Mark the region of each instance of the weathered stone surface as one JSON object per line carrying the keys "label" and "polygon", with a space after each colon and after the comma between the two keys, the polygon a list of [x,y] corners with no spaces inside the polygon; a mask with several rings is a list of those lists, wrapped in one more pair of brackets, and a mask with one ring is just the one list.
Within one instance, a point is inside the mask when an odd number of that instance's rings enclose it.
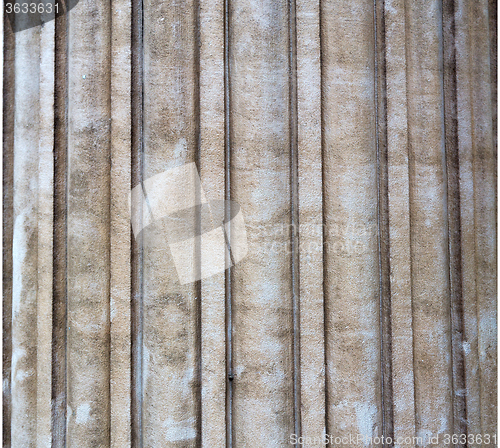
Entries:
{"label": "weathered stone surface", "polygon": [[233,416],[234,446],[258,445],[272,447],[284,446],[293,430],[292,292],[291,259],[289,246],[291,222],[289,96],[288,16],[287,1],[266,1],[261,3],[250,0],[238,0],[231,3],[230,69],[231,185],[231,199],[239,203],[244,211],[248,235],[249,255],[233,269],[232,282],[234,326],[232,330],[234,343],[234,393]]}
{"label": "weathered stone surface", "polygon": [[[197,0],[158,2],[134,0],[81,1],[68,13],[45,25],[13,33],[8,20],[4,21],[4,146],[3,444],[10,447],[287,447],[296,435],[306,437],[302,446],[314,448],[324,433],[337,437],[392,437],[395,443],[341,442],[336,446],[426,446],[431,435],[444,447],[444,434],[496,435],[497,401],[496,230],[496,45],[495,41],[496,5],[488,0],[421,1]],[[131,230],[128,193],[168,169],[195,162],[207,200],[235,200],[241,207],[246,226],[249,255],[230,269],[199,281],[181,285],[171,252],[168,219],[156,219],[146,196],[143,216],[154,221],[137,236]],[[185,224],[196,231],[201,224],[193,214]],[[470,447],[491,446],[475,439]],[[177,187],[171,196],[186,194]]]}
{"label": "weathered stone surface", "polygon": [[[440,46],[442,37],[442,14],[440,2],[435,1],[423,8],[414,3],[407,10],[409,39],[407,40],[408,132],[410,240],[414,362],[415,408],[416,435],[427,437],[453,433],[453,426],[451,364],[451,336],[449,280],[448,226],[446,214],[446,181],[444,129],[443,78],[442,50]],[[432,401],[426,398],[434,395]]]}
{"label": "weathered stone surface", "polygon": [[354,434],[381,436],[381,389],[372,385],[380,385],[379,259],[377,233],[377,158],[375,92],[374,26],[373,11],[368,0],[357,1],[323,2],[322,7],[323,71],[322,75],[323,109],[323,142],[325,246],[324,266],[325,284],[326,366],[327,432],[333,431],[340,436]]}
{"label": "weathered stone surface", "polygon": [[131,99],[131,31],[130,27],[131,15],[131,6],[129,1],[116,0],[111,3],[111,153],[110,268],[110,397],[111,416],[110,425],[111,434],[110,447],[117,448],[130,446],[131,442],[131,325],[131,308],[130,304],[131,290],[131,250],[130,215],[126,192],[131,186]]}
{"label": "weathered stone surface", "polygon": [[[180,285],[171,257],[166,236],[168,230],[162,220],[143,230],[143,282],[142,409],[142,440],[145,446],[177,446],[194,447],[198,436],[200,396],[199,391],[199,343],[197,330],[200,298],[198,284]],[[198,94],[196,86],[196,41],[195,28],[196,10],[194,1],[163,3],[149,1],[143,3],[144,13],[144,58],[143,73],[144,81],[143,142],[143,180],[177,166],[196,161],[198,150]]]}
{"label": "weathered stone surface", "polygon": [[33,329],[37,329],[37,308],[38,284],[37,280],[38,262],[38,204],[40,107],[40,65],[39,61],[40,49],[40,29],[33,28],[16,34],[14,137],[13,211],[12,262],[12,346],[11,377],[12,411],[12,446],[35,446],[37,438],[37,337]]}
{"label": "weathered stone surface", "polygon": [[297,56],[298,162],[299,239],[300,325],[300,374],[301,430],[305,436],[313,437],[323,433],[326,429],[325,408],[325,371],[324,367],[325,353],[323,275],[323,233],[322,144],[321,114],[316,113],[321,109],[321,52],[320,29],[320,10],[318,2],[298,2],[297,7]]}
{"label": "weathered stone surface", "polygon": [[405,28],[406,19],[404,1],[395,0],[386,4],[385,14],[386,46],[387,112],[387,140],[390,262],[391,272],[390,284],[391,294],[392,378],[394,413],[394,437],[412,437],[415,433],[415,414],[414,407],[415,399],[413,355],[413,323],[411,283],[410,220],[409,205],[409,174],[406,63]]}
{"label": "weathered stone surface", "polygon": [[[67,107],[68,112],[67,137],[67,201],[66,282],[67,288],[66,353],[67,409],[66,444],[71,447],[107,446],[110,439],[110,239],[111,122],[110,105],[111,60],[110,47],[111,25],[109,4],[84,1],[68,14],[68,42],[67,65],[68,74]],[[87,13],[94,19],[88,20]]]}

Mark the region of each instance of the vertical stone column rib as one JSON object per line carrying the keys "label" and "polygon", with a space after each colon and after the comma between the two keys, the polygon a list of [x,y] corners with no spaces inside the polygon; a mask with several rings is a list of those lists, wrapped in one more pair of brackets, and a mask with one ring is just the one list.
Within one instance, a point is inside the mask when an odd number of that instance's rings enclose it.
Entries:
{"label": "vertical stone column rib", "polygon": [[[486,359],[493,363],[486,368],[494,371],[496,367],[496,357],[487,355],[486,350],[496,350],[496,339],[489,339],[495,344],[484,343],[484,338],[496,334],[496,315],[491,308],[485,312],[495,301],[496,296],[491,289],[495,282],[491,278],[481,285],[482,279],[488,278],[496,265],[496,253],[491,252],[496,242],[496,235],[491,232],[496,213],[494,208],[496,175],[494,171],[495,149],[493,145],[489,82],[489,58],[486,5],[484,1],[479,3],[458,0],[456,17],[458,134],[460,175],[461,234],[464,310],[464,350],[467,394],[466,399],[468,430],[470,434],[487,433],[495,431],[484,426],[485,419],[494,418],[496,410],[490,409],[483,414],[489,403],[496,402],[496,385],[488,388],[487,396],[484,384],[492,379],[483,378]],[[486,375],[497,374],[493,372]]]}
{"label": "vertical stone column rib", "polygon": [[54,99],[55,25],[54,21],[50,21],[40,29],[40,98],[39,121],[40,125],[39,144],[38,185],[38,286],[37,311],[37,447],[47,447],[51,445],[52,437],[52,398],[51,394],[52,378],[52,334],[53,266],[52,262],[53,254],[53,186],[54,164],[53,150],[54,146]]}
{"label": "vertical stone column rib", "polygon": [[2,87],[3,95],[2,137],[3,159],[3,234],[2,247],[3,251],[2,266],[3,283],[2,312],[2,398],[3,402],[2,413],[3,422],[2,433],[3,446],[11,447],[11,373],[12,351],[12,294],[13,280],[12,276],[13,234],[14,217],[13,213],[14,167],[14,109],[15,87],[15,37],[8,19],[4,13],[3,32],[3,46],[1,50],[3,55],[3,83]]}
{"label": "vertical stone column rib", "polygon": [[496,209],[496,150],[494,146],[492,109],[491,70],[488,5],[486,0],[469,3],[471,17],[469,22],[470,40],[470,71],[472,118],[471,122],[474,193],[474,210],[476,289],[475,293],[477,302],[478,347],[480,391],[481,434],[496,434],[497,416],[497,327],[496,296],[497,292]]}
{"label": "vertical stone column rib", "polygon": [[82,0],[69,13],[68,46],[68,202],[67,293],[68,297],[67,320],[67,447],[110,446],[110,321],[109,309],[110,287],[110,129],[110,59],[110,4]]}
{"label": "vertical stone column rib", "polygon": [[111,255],[110,303],[111,341],[110,351],[111,361],[110,395],[111,419],[111,448],[126,448],[131,446],[131,341],[130,333],[131,313],[130,301],[131,293],[131,247],[130,216],[128,196],[131,186],[131,6],[130,0],[113,0],[111,4],[111,148],[111,200],[110,245]]}
{"label": "vertical stone column rib", "polygon": [[373,2],[362,1],[323,1],[321,10],[323,50],[323,123],[324,141],[323,158],[324,170],[325,270],[326,370],[328,414],[327,432],[338,436],[361,435],[369,437],[381,436],[382,412],[380,386],[380,357],[379,268],[377,226],[377,161],[374,82],[375,72]]}
{"label": "vertical stone column rib", "polygon": [[451,351],[453,375],[453,395],[452,395],[454,434],[463,434],[467,433],[466,406],[466,394],[464,362],[464,327],[463,323],[464,313],[464,307],[462,293],[462,276],[460,210],[458,131],[457,108],[457,79],[455,29],[455,1],[443,1],[443,94],[445,129],[445,142],[447,185],[447,200],[449,251],[450,313],[452,346]]}
{"label": "vertical stone column rib", "polygon": [[[200,39],[202,44],[200,58],[200,110],[201,140],[199,165],[201,182],[208,200],[224,200],[225,196],[225,149],[224,82],[224,31],[225,21],[223,0],[200,0]],[[226,435],[226,379],[225,352],[226,348],[225,323],[225,273],[223,272],[202,280],[201,286],[202,306],[201,326],[202,336],[202,448],[224,447]]]}
{"label": "vertical stone column rib", "polygon": [[233,415],[234,447],[262,446],[275,447],[286,445],[294,429],[293,414],[292,285],[291,280],[290,213],[289,52],[289,5],[287,0],[258,2],[251,0],[235,0],[231,2],[230,20],[231,26],[229,40],[231,81],[230,86],[231,116],[231,199],[239,203],[245,216],[249,252],[246,257],[232,269],[234,376]]}
{"label": "vertical stone column rib", "polygon": [[[180,445],[194,447],[200,445],[199,392],[199,285],[195,283],[180,285],[168,242],[168,227],[165,221],[157,220],[143,231],[144,250],[143,267],[144,286],[143,297],[143,446],[175,447]],[[197,84],[197,1],[159,3],[149,0],[144,2],[144,71],[144,161],[143,172],[144,180],[178,166],[197,161],[199,140]]]}
{"label": "vertical stone column rib", "polygon": [[407,51],[407,82],[410,188],[409,196],[410,208],[410,223],[413,331],[416,423],[417,436],[427,438],[433,436],[453,433],[451,341],[448,235],[444,141],[444,115],[442,75],[442,19],[441,2],[436,0],[428,3],[406,1]]}
{"label": "vertical stone column rib", "polygon": [[13,446],[35,447],[37,442],[37,331],[37,315],[38,261],[38,155],[39,151],[40,51],[40,28],[31,28],[15,34],[16,46],[15,63],[15,93],[14,138],[13,249],[12,332],[12,367],[11,376],[12,406],[11,429]]}
{"label": "vertical stone column rib", "polygon": [[404,0],[390,0],[385,2],[387,105],[388,190],[391,281],[391,297],[392,377],[394,408],[394,438],[414,437],[415,433],[415,404],[414,389],[412,295],[410,233],[409,187],[409,159],[406,64],[406,18]]}
{"label": "vertical stone column rib", "polygon": [[386,41],[385,0],[374,0],[375,43],[375,82],[377,166],[378,198],[378,224],[379,282],[380,308],[381,372],[382,404],[382,432],[386,438],[394,439],[394,424],[392,366],[392,338],[390,272],[390,252],[388,183],[387,112],[387,86]]}
{"label": "vertical stone column rib", "polygon": [[470,434],[477,434],[481,432],[480,411],[478,340],[476,285],[475,230],[474,209],[474,180],[473,165],[472,107],[471,102],[472,98],[470,78],[471,74],[470,61],[471,42],[468,30],[470,17],[468,1],[457,0],[456,19],[457,73],[457,92],[458,146],[459,170],[461,246],[462,290],[464,309],[464,340],[463,345],[465,369],[465,385],[468,391],[466,398],[467,420],[467,429]]}
{"label": "vertical stone column rib", "polygon": [[297,90],[298,112],[298,168],[299,230],[300,244],[299,249],[300,277],[300,352],[301,418],[302,436],[314,438],[323,434],[326,428],[325,415],[324,328],[323,271],[322,154],[321,107],[321,71],[319,2],[302,0],[297,2],[296,12],[297,22]]}

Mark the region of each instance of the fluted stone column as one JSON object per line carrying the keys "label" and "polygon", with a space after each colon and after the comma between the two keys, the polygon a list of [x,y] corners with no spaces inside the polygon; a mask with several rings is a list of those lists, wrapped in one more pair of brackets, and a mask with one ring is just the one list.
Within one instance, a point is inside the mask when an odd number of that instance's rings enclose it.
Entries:
{"label": "fluted stone column", "polygon": [[[236,447],[318,447],[326,433],[336,446],[427,447],[431,437],[444,447],[447,435],[467,435],[467,447],[495,446],[497,411],[497,290],[496,4],[486,0],[291,0],[79,1],[52,21],[17,32],[7,15],[4,19],[3,48],[3,445],[9,447]],[[146,181],[154,176],[194,162],[207,201],[235,201],[244,216],[248,254],[230,268],[194,282],[181,283],[170,240],[173,221],[156,214]],[[203,217],[195,213],[185,220],[186,232],[201,232]],[[138,208],[130,208],[129,193],[134,188],[146,198]],[[188,193],[175,185],[163,195],[166,202]],[[152,219],[139,234],[130,223]],[[225,244],[231,245],[234,235],[227,229]]]}

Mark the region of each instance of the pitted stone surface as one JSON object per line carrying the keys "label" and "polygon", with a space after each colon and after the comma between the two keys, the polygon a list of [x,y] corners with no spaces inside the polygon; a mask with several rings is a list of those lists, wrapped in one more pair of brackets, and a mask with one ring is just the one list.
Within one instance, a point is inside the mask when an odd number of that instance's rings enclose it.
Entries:
{"label": "pitted stone surface", "polygon": [[[302,435],[303,447],[315,448],[323,434],[344,438],[337,446],[357,446],[344,440],[374,437],[410,438],[414,446],[428,446],[428,438],[461,432],[494,436],[497,415],[496,200],[496,6],[486,0],[429,1],[391,0],[283,0],[94,1],[80,0],[67,16],[14,34],[7,19],[4,25],[4,323],[4,447],[285,447]],[[241,207],[249,252],[229,270],[182,285],[169,238],[169,221],[145,212],[182,199],[188,194],[191,204],[234,201]],[[147,180],[192,163],[200,179],[191,192],[189,179],[152,192],[150,205]],[[129,194],[135,186],[146,207],[134,218],[129,207]],[[196,234],[204,231],[195,213],[169,217],[191,221]],[[192,255],[181,260],[191,273],[197,272],[195,242]],[[176,223],[176,235],[186,236]]]}

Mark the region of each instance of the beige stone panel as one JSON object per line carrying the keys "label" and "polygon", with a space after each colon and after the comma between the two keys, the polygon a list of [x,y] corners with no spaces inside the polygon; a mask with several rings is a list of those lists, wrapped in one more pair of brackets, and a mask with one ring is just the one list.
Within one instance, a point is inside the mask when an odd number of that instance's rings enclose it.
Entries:
{"label": "beige stone panel", "polygon": [[323,153],[324,173],[325,258],[326,342],[327,432],[338,436],[361,435],[369,437],[380,436],[382,431],[380,358],[379,279],[377,225],[377,160],[375,127],[374,56],[374,27],[373,4],[367,1],[323,1],[321,14],[323,77],[323,121],[324,143]]}
{"label": "beige stone panel", "polygon": [[[160,219],[143,231],[144,256],[143,275],[143,358],[142,376],[143,396],[143,447],[191,447],[197,444],[200,436],[199,401],[199,311],[200,305],[199,282],[180,286],[167,238],[169,228]],[[159,2],[147,1],[143,3],[144,11],[144,64],[143,68],[144,84],[144,154],[143,181],[172,168],[196,161],[198,140],[197,81],[196,43],[195,39],[196,11],[195,2]],[[187,226],[195,225],[188,221]],[[175,197],[179,192],[173,191]]]}
{"label": "beige stone panel", "polygon": [[415,436],[415,407],[414,386],[411,275],[409,188],[408,129],[406,82],[406,59],[405,8],[403,0],[390,0],[385,2],[386,49],[387,106],[388,183],[391,283],[392,356],[394,415],[394,438]]}
{"label": "beige stone panel", "polygon": [[12,316],[12,361],[11,382],[12,404],[11,427],[11,446],[35,447],[37,443],[37,296],[38,252],[38,212],[39,158],[40,62],[40,28],[36,27],[16,33],[15,74],[14,156],[13,231],[12,249],[13,265]]}
{"label": "beige stone panel", "polygon": [[[201,183],[208,200],[223,200],[225,181],[224,130],[225,126],[224,109],[224,2],[220,0],[200,0],[200,39],[201,43],[200,56],[200,110],[201,142],[199,163]],[[202,311],[201,319],[202,351],[202,400],[201,404],[202,420],[202,448],[226,447],[226,364],[225,305],[225,273],[222,272],[201,281]]]}
{"label": "beige stone panel", "polygon": [[492,113],[492,87],[490,79],[490,45],[488,7],[488,1],[481,0],[476,2],[469,2],[470,62],[470,80],[472,115],[471,125],[474,191],[474,215],[476,279],[475,290],[478,333],[478,349],[480,389],[481,434],[496,434],[497,428],[497,292],[496,207],[496,149],[494,145]]}
{"label": "beige stone panel", "polygon": [[37,447],[50,447],[52,439],[52,339],[53,259],[53,168],[54,122],[54,77],[55,25],[54,21],[50,21],[41,28],[40,35],[40,103],[39,118],[40,128],[39,141],[38,192],[38,264],[37,331]]}
{"label": "beige stone panel", "polygon": [[83,0],[69,12],[68,45],[68,136],[67,257],[67,447],[110,446],[110,318],[109,314],[110,284],[110,80],[110,4]]}
{"label": "beige stone panel", "polygon": [[288,3],[284,1],[270,1],[236,0],[231,2],[230,25],[230,55],[231,199],[239,203],[245,217],[249,253],[232,271],[233,330],[234,358],[233,446],[242,447],[258,446],[279,447],[286,446],[294,429],[293,412],[292,298],[290,240],[290,153],[289,114]]}
{"label": "beige stone panel", "polygon": [[131,187],[131,34],[130,26],[131,20],[131,4],[129,0],[112,0],[111,5],[111,170],[111,190],[110,255],[111,259],[110,284],[110,319],[111,369],[110,376],[111,441],[109,445],[113,448],[125,448],[131,446],[131,340],[130,329],[131,265],[131,245],[130,218],[127,196]]}
{"label": "beige stone panel", "polygon": [[443,434],[453,434],[453,425],[450,316],[449,265],[447,225],[446,181],[444,141],[443,69],[442,50],[442,14],[440,2],[412,2],[406,1],[407,50],[407,79],[410,187],[409,197],[410,207],[410,228],[414,361],[416,428],[417,436],[426,438],[438,435],[442,440]]}
{"label": "beige stone panel", "polygon": [[320,39],[319,24],[319,1],[298,1],[296,6],[297,28],[297,78],[298,100],[298,195],[299,199],[300,309],[300,323],[301,427],[303,436],[315,438],[322,435],[326,429],[325,414],[324,330],[323,271],[322,160]]}

